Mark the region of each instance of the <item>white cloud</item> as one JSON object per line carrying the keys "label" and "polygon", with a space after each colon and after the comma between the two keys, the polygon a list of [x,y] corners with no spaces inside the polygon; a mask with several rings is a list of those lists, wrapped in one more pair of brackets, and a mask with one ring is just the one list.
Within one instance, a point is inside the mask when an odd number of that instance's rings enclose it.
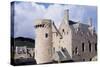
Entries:
{"label": "white cloud", "polygon": [[32,4],[29,2],[25,3],[27,2],[23,2],[19,3],[16,3],[15,6],[15,18],[14,16],[15,20],[14,25],[15,23],[14,29],[14,33],[15,37],[17,37],[21,36],[34,38],[35,37],[34,34],[35,36],[34,29],[34,20],[37,18],[42,18],[44,14],[43,14],[45,11],[43,6],[38,6],[40,5],[34,4],[37,6],[33,6],[33,2]]}
{"label": "white cloud", "polygon": [[85,13],[85,9],[83,7],[76,5],[66,5],[65,8],[69,9],[69,19],[75,21],[83,21],[84,13]]}
{"label": "white cloud", "polygon": [[45,13],[44,18],[49,19],[51,19],[55,22],[56,26],[60,26],[59,25],[62,20],[63,16],[63,12],[64,8],[60,5],[56,4],[52,5],[50,5],[47,10],[46,15]]}
{"label": "white cloud", "polygon": [[69,19],[75,21],[79,21],[83,22],[84,16],[84,15],[86,12],[85,8],[84,8],[80,6],[74,5],[75,6],[71,5],[67,5],[53,4],[55,5],[50,5],[48,8],[46,14],[45,12],[44,18],[51,19],[55,22],[55,23],[58,28],[61,23],[63,18],[64,12],[65,9],[69,9]]}
{"label": "white cloud", "polygon": [[[46,8],[42,5],[36,4],[37,3],[26,2],[22,2],[17,4],[15,4],[15,21],[14,25],[15,23],[15,29],[14,27],[15,31],[15,37],[21,36],[34,38],[35,37],[34,26],[34,20],[37,19],[41,19],[39,18],[44,19],[42,18],[50,19],[54,21],[57,27],[59,27],[59,25],[61,22],[63,18],[64,12],[65,9],[69,9],[69,16],[71,20],[75,21],[79,21],[83,22],[84,21],[84,17],[87,16],[85,15],[89,13],[86,7],[74,5],[65,5],[53,4],[48,6],[50,7]],[[93,9],[92,10],[93,12]]]}

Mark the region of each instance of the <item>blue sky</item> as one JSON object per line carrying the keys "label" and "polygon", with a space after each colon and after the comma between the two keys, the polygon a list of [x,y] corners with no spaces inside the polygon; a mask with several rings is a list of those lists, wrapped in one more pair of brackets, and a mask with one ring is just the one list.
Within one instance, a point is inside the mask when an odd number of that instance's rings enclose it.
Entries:
{"label": "blue sky", "polygon": [[50,4],[46,3],[42,3],[26,2],[15,2],[14,5],[15,5],[14,12],[14,37],[24,37],[35,38],[35,36],[34,23],[35,19],[44,19],[44,18],[48,19],[52,19],[55,23],[58,28],[61,22],[63,17],[63,13],[65,9],[69,9],[69,19],[77,22],[80,21],[82,23],[88,24],[88,18],[91,17],[93,21],[92,22],[96,30],[97,30],[97,7],[95,6],[91,6],[75,5],[69,5],[55,4],[51,3],[53,4],[48,3]]}

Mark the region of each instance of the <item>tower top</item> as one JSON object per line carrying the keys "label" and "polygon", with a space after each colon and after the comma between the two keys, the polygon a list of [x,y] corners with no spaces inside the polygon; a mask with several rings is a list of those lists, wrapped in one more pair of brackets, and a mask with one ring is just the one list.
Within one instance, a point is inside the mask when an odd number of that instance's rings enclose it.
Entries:
{"label": "tower top", "polygon": [[46,27],[49,25],[50,27],[50,25],[53,21],[49,19],[37,19],[34,24],[34,27],[36,28],[40,28],[43,27],[41,28]]}
{"label": "tower top", "polygon": [[47,24],[53,21],[49,19],[36,19],[35,23],[33,24],[36,25],[43,24]]}
{"label": "tower top", "polygon": [[64,19],[69,20],[69,10],[67,9],[65,10],[64,11]]}

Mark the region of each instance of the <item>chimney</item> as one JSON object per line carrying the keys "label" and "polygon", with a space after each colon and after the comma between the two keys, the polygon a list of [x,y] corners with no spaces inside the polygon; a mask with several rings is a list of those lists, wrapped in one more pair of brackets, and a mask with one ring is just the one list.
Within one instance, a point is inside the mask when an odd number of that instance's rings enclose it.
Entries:
{"label": "chimney", "polygon": [[88,22],[89,26],[93,27],[92,26],[92,18],[88,18]]}
{"label": "chimney", "polygon": [[69,18],[69,10],[67,9],[65,10],[64,11],[64,20],[67,20],[68,22]]}
{"label": "chimney", "polygon": [[89,30],[93,36],[94,28],[92,24],[92,18],[88,18],[88,20]]}

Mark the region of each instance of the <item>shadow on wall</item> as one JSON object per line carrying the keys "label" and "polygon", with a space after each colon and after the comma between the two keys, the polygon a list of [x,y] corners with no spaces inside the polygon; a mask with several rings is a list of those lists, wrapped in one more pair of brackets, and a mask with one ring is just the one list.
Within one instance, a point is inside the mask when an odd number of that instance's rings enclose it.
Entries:
{"label": "shadow on wall", "polygon": [[65,48],[61,51],[63,51],[66,57],[66,59],[72,60],[71,59],[71,57],[68,52],[66,48]]}
{"label": "shadow on wall", "polygon": [[64,62],[65,61],[66,62],[72,60],[71,57],[68,52],[66,48],[62,48],[60,51],[56,51],[56,53],[58,56],[59,57],[58,60],[55,60],[59,62]]}

